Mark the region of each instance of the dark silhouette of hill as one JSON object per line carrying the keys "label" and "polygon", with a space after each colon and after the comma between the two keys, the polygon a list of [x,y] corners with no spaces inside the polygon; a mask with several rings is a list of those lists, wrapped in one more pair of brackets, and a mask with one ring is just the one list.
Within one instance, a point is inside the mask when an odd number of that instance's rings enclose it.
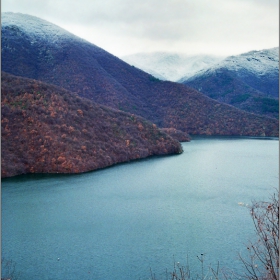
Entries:
{"label": "dark silhouette of hill", "polygon": [[38,18],[26,15],[9,13],[4,13],[2,17],[2,70],[17,75],[36,79],[59,86],[99,103],[110,107],[142,116],[162,128],[175,128],[191,134],[226,135],[278,136],[278,121],[273,119],[263,117],[247,113],[230,106],[217,102],[201,93],[184,85],[171,82],[163,82],[144,72],[126,63],[98,47],[77,37],[54,25]]}
{"label": "dark silhouette of hill", "polygon": [[150,122],[140,117],[96,104],[64,89],[35,80],[15,76],[2,72],[2,79],[1,89],[2,93],[1,114],[2,133],[1,138],[1,176],[6,177],[28,173],[79,173],[109,166],[122,162],[143,158],[154,155],[177,154],[182,152],[181,144],[165,133]]}

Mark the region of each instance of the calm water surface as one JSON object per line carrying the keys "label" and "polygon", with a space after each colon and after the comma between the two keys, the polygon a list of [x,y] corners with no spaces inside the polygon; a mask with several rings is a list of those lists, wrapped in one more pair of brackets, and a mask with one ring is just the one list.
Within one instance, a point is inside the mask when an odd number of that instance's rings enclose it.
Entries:
{"label": "calm water surface", "polygon": [[165,279],[165,269],[172,270],[173,261],[185,263],[187,255],[194,274],[201,268],[196,255],[205,254],[205,263],[215,265],[219,260],[220,266],[241,271],[238,253],[245,253],[246,243],[255,236],[248,208],[239,206],[239,202],[250,204],[252,200],[268,199],[278,186],[279,178],[278,173],[279,143],[277,139],[223,138],[195,138],[192,142],[183,144],[184,153],[176,156],[160,157],[118,165],[110,168],[78,175],[28,175],[2,180],[2,257],[13,260],[16,264],[16,270],[21,274],[20,279],[26,280],[39,279],[90,279],[115,280],[150,279],[150,267],[159,279]]}

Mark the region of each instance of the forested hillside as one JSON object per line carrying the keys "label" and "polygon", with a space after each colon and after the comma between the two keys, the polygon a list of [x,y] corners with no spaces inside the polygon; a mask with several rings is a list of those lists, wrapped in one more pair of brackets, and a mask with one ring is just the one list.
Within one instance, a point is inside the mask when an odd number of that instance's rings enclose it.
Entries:
{"label": "forested hillside", "polygon": [[140,117],[93,103],[63,89],[34,80],[14,76],[2,72],[1,87],[2,94],[1,111],[1,123],[2,127],[1,144],[1,177],[7,177],[20,174],[31,173],[79,173],[109,166],[118,163],[143,158],[154,155],[177,154],[182,152],[181,144],[162,131],[158,129],[156,125]]}

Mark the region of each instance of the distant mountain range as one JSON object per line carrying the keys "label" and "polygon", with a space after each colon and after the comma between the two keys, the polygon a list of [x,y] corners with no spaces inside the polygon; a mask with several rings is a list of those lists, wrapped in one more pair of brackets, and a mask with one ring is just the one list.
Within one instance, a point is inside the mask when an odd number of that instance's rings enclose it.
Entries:
{"label": "distant mountain range", "polygon": [[[75,158],[79,155],[82,159],[79,165],[85,167],[85,161],[91,162],[90,158],[81,156],[81,146],[85,146],[87,151],[93,149],[95,144],[89,144],[81,145],[86,141],[83,137],[83,129],[89,130],[95,121],[100,125],[86,139],[95,136],[97,140],[103,142],[104,147],[96,151],[98,157],[92,158],[92,162],[98,162],[99,156],[105,159],[107,155],[112,159],[107,161],[108,165],[123,161],[125,157],[118,155],[129,148],[118,149],[119,145],[107,147],[104,142],[130,140],[125,145],[135,145],[139,147],[132,150],[125,160],[144,157],[154,154],[179,153],[178,142],[167,137],[165,131],[174,137],[188,138],[184,134],[270,136],[278,136],[278,120],[248,113],[225,104],[220,103],[185,85],[166,81],[162,81],[147,73],[130,65],[93,44],[77,37],[57,26],[36,17],[15,13],[3,13],[2,18],[2,71],[18,76],[34,79],[31,81],[17,77],[12,78],[4,76],[6,94],[10,95],[8,83],[12,83],[12,88],[20,88],[26,90],[26,96],[23,91],[13,93],[7,100],[2,98],[2,126],[4,117],[6,121],[3,128],[7,133],[6,138],[2,136],[2,147],[4,147],[4,162],[1,167],[5,166],[5,152],[9,147],[12,138],[16,142],[13,146],[16,151],[11,151],[9,163],[13,161],[25,151],[34,148],[30,142],[30,133],[24,132],[32,125],[34,131],[38,131],[42,141],[49,135],[58,135],[52,145],[62,142],[58,126],[49,125],[50,121],[57,125],[62,127],[65,117],[67,130],[72,125],[75,133],[75,138],[71,133],[65,138],[74,138],[77,143],[71,144],[72,154],[66,153],[66,144],[52,148],[56,155],[65,150],[64,161],[70,172],[76,172],[71,156]],[[64,103],[59,96],[52,98],[45,94],[46,101],[42,100],[45,107],[41,104],[37,112],[36,104],[31,99],[38,100],[37,90],[49,92],[53,91],[64,98]],[[35,161],[36,152],[31,156],[25,156],[25,165]],[[72,94],[82,105],[71,107],[68,102],[75,103],[72,99]],[[107,117],[103,108],[98,106],[112,107],[114,113],[107,111],[111,117]],[[114,134],[114,128],[116,134],[123,134],[119,140],[112,138]],[[78,109],[82,111],[87,120],[80,117]],[[132,124],[136,117],[138,130]],[[50,89],[51,85],[57,86],[62,89]],[[138,146],[141,138],[147,141]],[[11,136],[22,135],[20,140]],[[76,169],[79,171],[92,169],[94,164],[88,169]],[[145,135],[141,134],[141,129],[148,132]],[[41,131],[38,127],[48,127]],[[138,136],[132,131],[139,131]],[[105,137],[107,130],[111,132]],[[38,168],[33,172],[41,172]],[[25,89],[25,83],[30,86]],[[83,99],[77,99],[77,94]],[[32,109],[27,113],[27,107]],[[83,128],[85,122],[88,128]],[[165,129],[159,131],[157,127]],[[155,145],[152,149],[151,142]],[[105,167],[100,163],[99,167]]]}
{"label": "distant mountain range", "polygon": [[258,51],[253,51],[235,56],[231,56],[226,58],[203,55],[191,56],[173,53],[142,53],[121,57],[127,62],[149,73],[162,80],[177,81],[185,84],[199,91],[216,100],[229,104],[246,111],[276,118],[279,119],[279,47],[270,49]]}
{"label": "distant mountain range", "polygon": [[[3,13],[2,18],[2,70],[15,75],[41,80],[64,88],[103,105],[142,116],[160,127],[173,127],[191,134],[254,135],[269,135],[273,131],[259,130],[259,122],[262,118],[234,109],[233,107],[218,103],[193,89],[177,83],[161,81],[143,71],[131,66],[100,48],[75,36],[59,27],[36,17],[15,13]],[[240,118],[245,120],[240,126]],[[257,130],[251,129],[254,124]],[[253,120],[257,120],[258,126]],[[217,106],[221,110],[216,110]],[[248,131],[246,127],[251,127]]]}
{"label": "distant mountain range", "polygon": [[124,56],[120,58],[125,61],[131,65],[141,69],[159,79],[164,80],[172,81],[176,82],[184,77],[191,77],[199,71],[209,67],[222,60],[224,57],[213,56],[207,55],[188,55],[175,53],[161,52],[155,52],[151,53],[140,53]]}

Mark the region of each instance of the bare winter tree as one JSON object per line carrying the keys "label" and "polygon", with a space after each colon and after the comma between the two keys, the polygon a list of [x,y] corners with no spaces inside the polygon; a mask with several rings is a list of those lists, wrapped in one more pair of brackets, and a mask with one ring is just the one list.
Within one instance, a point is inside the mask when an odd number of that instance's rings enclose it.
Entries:
{"label": "bare winter tree", "polygon": [[[234,280],[239,279],[244,280],[248,279],[253,280],[279,280],[279,196],[279,190],[271,196],[270,201],[253,202],[249,209],[254,225],[257,238],[255,242],[251,242],[247,247],[248,255],[244,256],[239,255],[245,269],[244,272],[227,271],[219,268],[219,262],[215,269],[210,265],[205,271],[204,254],[199,257],[197,257],[201,263],[201,275],[197,274],[191,275],[191,270],[188,264],[188,260],[186,266],[174,262],[174,268],[171,273],[166,272],[166,279],[175,280]],[[156,280],[155,275],[151,273],[152,280]]]}
{"label": "bare winter tree", "polygon": [[279,207],[278,190],[276,195],[275,193],[269,202],[254,202],[250,208],[250,213],[254,224],[257,237],[257,241],[253,243],[252,241],[247,248],[250,257],[246,258],[240,255],[240,258],[246,270],[246,274],[245,275],[246,279],[261,280],[279,280]]}

